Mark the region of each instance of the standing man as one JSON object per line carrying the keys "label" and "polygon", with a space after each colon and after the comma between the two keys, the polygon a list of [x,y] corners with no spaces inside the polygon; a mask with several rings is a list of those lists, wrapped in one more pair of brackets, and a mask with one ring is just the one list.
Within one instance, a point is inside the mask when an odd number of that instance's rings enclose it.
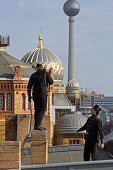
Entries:
{"label": "standing man", "polygon": [[50,75],[50,74],[46,72],[46,69],[43,69],[42,64],[37,64],[35,68],[36,70],[36,72],[32,74],[29,80],[28,85],[28,99],[30,103],[31,101],[31,90],[33,86],[33,92],[32,94],[34,102],[35,112],[34,117],[35,121],[34,126],[34,130],[42,130],[45,128],[41,127],[42,119],[46,111],[47,103],[47,89],[48,84],[52,85],[53,84],[53,80]]}
{"label": "standing man", "polygon": [[91,110],[91,112],[92,116],[88,118],[88,119],[84,126],[82,127],[78,130],[77,129],[77,133],[81,131],[82,131],[86,130],[85,139],[84,155],[84,161],[90,161],[90,154],[92,158],[92,160],[97,160],[98,158],[98,144],[99,136],[100,134],[101,143],[101,147],[103,150],[104,146],[104,139],[103,141],[104,137],[102,127],[102,122],[98,116],[99,113],[101,109],[98,105],[95,105]]}

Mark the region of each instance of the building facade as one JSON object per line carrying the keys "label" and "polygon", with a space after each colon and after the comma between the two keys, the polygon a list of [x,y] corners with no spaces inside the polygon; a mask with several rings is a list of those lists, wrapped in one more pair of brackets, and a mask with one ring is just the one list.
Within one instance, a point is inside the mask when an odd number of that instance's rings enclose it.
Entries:
{"label": "building facade", "polygon": [[[6,48],[9,44],[9,37],[4,37],[0,36],[0,140],[18,140],[22,142],[23,142],[24,139],[29,130],[29,125],[31,109],[28,101],[27,90],[27,85],[31,74],[35,72],[35,70],[32,66],[32,65],[28,63],[24,63],[24,62],[13,57],[8,54],[7,53]],[[43,120],[43,125],[48,127],[47,128],[49,142],[49,146],[53,144],[53,131],[52,110],[52,92],[53,86],[49,86],[48,89],[47,112],[46,110],[45,116]],[[50,73],[53,78],[53,73],[52,69],[49,69]],[[34,107],[32,107],[32,110],[34,114]],[[32,123],[32,130],[33,128],[33,121]]]}
{"label": "building facade", "polygon": [[[97,104],[102,108],[105,109],[113,108],[113,97],[111,96],[105,96],[103,97],[94,97],[94,105]],[[91,107],[91,97],[88,97],[87,102],[87,106]],[[84,99],[84,104],[83,104],[85,107],[85,101]]]}

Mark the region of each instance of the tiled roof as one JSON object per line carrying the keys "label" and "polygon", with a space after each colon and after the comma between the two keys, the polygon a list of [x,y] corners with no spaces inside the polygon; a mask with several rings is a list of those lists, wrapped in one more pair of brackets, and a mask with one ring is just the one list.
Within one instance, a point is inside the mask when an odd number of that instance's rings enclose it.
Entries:
{"label": "tiled roof", "polygon": [[69,100],[66,95],[62,93],[61,94],[57,93],[59,94],[53,94],[53,105],[56,106],[72,106],[71,102]]}
{"label": "tiled roof", "polygon": [[0,52],[0,77],[7,78],[7,77],[9,78],[13,78],[13,75],[15,71],[15,66],[18,66],[18,64],[21,68],[23,78],[24,77],[29,78],[32,73],[35,72],[35,68],[34,70],[31,65],[23,62],[23,61],[20,60],[15,58],[10,55],[9,54]]}

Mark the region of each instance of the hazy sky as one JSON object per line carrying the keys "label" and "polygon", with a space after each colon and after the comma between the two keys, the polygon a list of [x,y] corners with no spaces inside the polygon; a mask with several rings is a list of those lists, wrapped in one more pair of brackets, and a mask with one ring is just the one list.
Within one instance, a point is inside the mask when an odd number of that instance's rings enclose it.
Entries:
{"label": "hazy sky", "polygon": [[[7,52],[11,55],[19,59],[20,59],[29,51],[37,47],[38,45],[38,37],[40,33],[40,27],[42,31],[41,31],[43,39],[43,46],[51,51],[57,55],[61,61],[64,67],[65,72],[64,79],[65,86],[67,82],[68,53],[68,16],[65,15],[63,11],[63,6],[66,0],[0,0],[0,32],[4,35],[10,35],[11,41],[10,47],[7,48]],[[113,96],[113,0],[77,0],[80,4],[80,10],[79,14],[75,17],[75,79],[79,84],[81,88],[87,88],[98,93],[103,93],[107,95]]]}

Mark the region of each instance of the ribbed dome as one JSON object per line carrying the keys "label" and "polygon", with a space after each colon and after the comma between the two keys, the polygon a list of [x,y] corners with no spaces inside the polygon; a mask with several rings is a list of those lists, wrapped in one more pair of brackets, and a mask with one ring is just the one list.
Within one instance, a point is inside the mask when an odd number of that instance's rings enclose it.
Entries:
{"label": "ribbed dome", "polygon": [[75,111],[76,112],[71,112],[71,114],[68,114],[61,117],[57,122],[55,126],[55,131],[58,133],[75,133],[76,131],[77,130],[81,127],[86,123],[87,119],[83,114],[82,116],[82,113],[78,111],[77,112]]}
{"label": "ribbed dome", "polygon": [[61,62],[58,57],[49,50],[44,48],[43,49],[42,41],[42,37],[40,34],[39,39],[39,43],[38,48],[36,48],[30,51],[26,54],[23,56],[22,61],[29,63],[35,66],[38,63],[40,63],[44,65],[42,66],[48,70],[51,68],[53,68],[54,75],[54,79],[56,83],[61,83],[63,79],[64,75],[64,69]]}
{"label": "ribbed dome", "polygon": [[79,92],[79,86],[78,82],[75,81],[74,76],[72,76],[72,80],[70,80],[67,84],[66,89],[66,93],[70,93],[68,94],[73,93],[71,94],[75,93],[75,94]]}

